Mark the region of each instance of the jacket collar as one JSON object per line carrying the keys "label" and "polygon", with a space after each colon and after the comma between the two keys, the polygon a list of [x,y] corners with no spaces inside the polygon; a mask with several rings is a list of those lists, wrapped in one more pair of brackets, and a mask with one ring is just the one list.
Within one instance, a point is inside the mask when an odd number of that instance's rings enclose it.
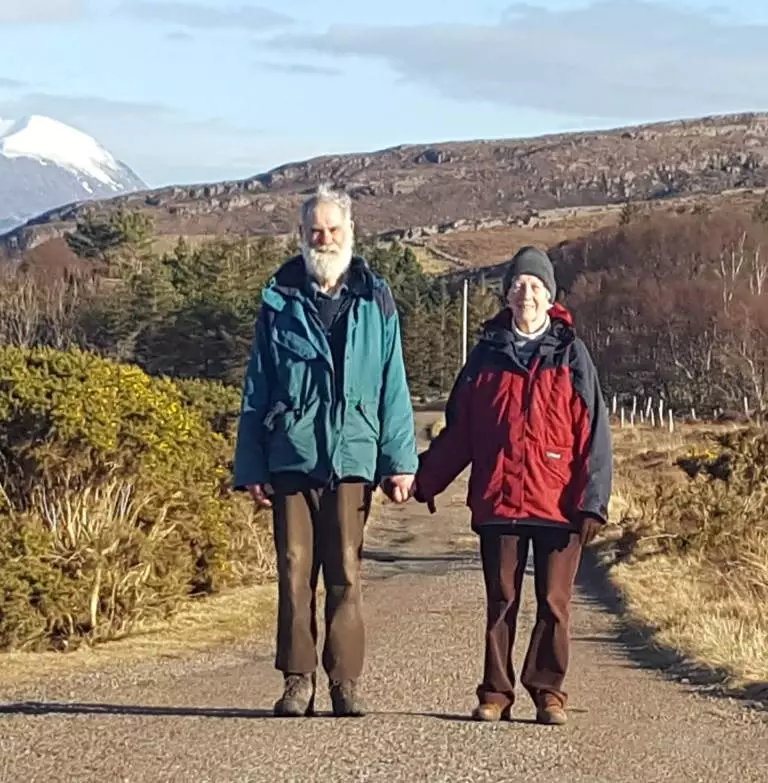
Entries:
{"label": "jacket collar", "polygon": [[[503,353],[517,361],[517,357],[514,345],[515,337],[511,310],[505,307],[495,316],[484,324],[480,341],[486,348]],[[561,303],[554,303],[548,312],[551,323],[548,331],[541,340],[539,350],[539,355],[551,354],[573,342],[575,338],[575,333],[572,314]]]}
{"label": "jacket collar", "polygon": [[[284,298],[301,298],[306,299],[309,288],[309,279],[304,261],[301,255],[297,255],[286,261],[277,271],[268,284],[264,294],[264,299],[273,307],[278,304],[275,297],[269,294],[275,293]],[[349,267],[345,281],[349,291],[352,295],[372,300],[374,291],[373,275],[366,261],[362,257],[354,256]]]}

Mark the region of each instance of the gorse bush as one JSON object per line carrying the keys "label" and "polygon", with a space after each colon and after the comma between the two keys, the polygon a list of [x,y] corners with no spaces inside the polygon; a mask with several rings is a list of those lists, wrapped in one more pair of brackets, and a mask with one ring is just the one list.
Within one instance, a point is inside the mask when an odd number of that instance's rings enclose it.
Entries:
{"label": "gorse bush", "polygon": [[748,429],[722,436],[718,442],[719,448],[696,457],[684,457],[677,460],[678,466],[691,476],[690,482],[678,496],[666,504],[666,512],[671,516],[667,524],[676,534],[669,542],[676,550],[688,551],[692,549],[706,552],[708,557],[726,565],[732,561],[744,547],[744,543],[757,537],[768,538],[768,431],[761,429]]}
{"label": "gorse bush", "polygon": [[722,576],[738,571],[741,577],[749,576],[750,584],[768,601],[768,563],[755,561],[753,553],[768,550],[768,429],[750,428],[719,436],[711,445],[678,457],[674,464],[689,477],[682,485],[670,481],[657,485],[636,503],[636,510],[621,521],[626,537],[633,540],[632,553],[637,556],[660,553],[678,556],[693,555],[706,559]]}
{"label": "gorse bush", "polygon": [[234,427],[239,416],[241,401],[241,392],[239,388],[216,381],[208,381],[197,379],[185,379],[175,381],[175,385],[181,393],[183,401],[201,414],[203,418],[212,428],[215,432],[228,436],[234,436]]}
{"label": "gorse bush", "polygon": [[[294,248],[272,239],[216,241],[194,247],[183,241],[163,254],[151,249],[151,224],[121,213],[113,219],[95,216],[80,225],[69,240],[82,263],[50,289],[30,274],[16,271],[0,322],[0,505],[0,647],[71,649],[83,640],[97,642],[125,633],[145,621],[169,614],[185,599],[264,577],[274,566],[265,517],[255,515],[249,500],[230,491],[230,463],[240,404],[240,385],[248,358],[262,287]],[[432,396],[449,390],[459,366],[459,302],[423,273],[410,249],[395,247],[359,249],[389,279],[402,316],[406,359],[412,392]],[[474,334],[488,303],[470,301],[470,329]]]}
{"label": "gorse bush", "polygon": [[764,607],[768,604],[768,430],[757,428],[726,429],[721,426],[683,425],[674,435],[652,428],[616,429],[617,487],[615,510],[625,509],[608,531],[601,552],[631,618],[651,629],[656,644],[669,648],[688,663],[702,662],[712,679],[731,689],[753,685],[759,694],[764,689],[768,667],[768,624]]}
{"label": "gorse bush", "polygon": [[231,444],[226,435],[232,423],[221,417],[231,412],[236,392],[220,384],[207,390],[201,382],[178,385],[167,379],[153,379],[139,369],[82,352],[0,347],[0,464],[0,585],[0,647],[67,648],[81,640],[98,641],[120,635],[139,622],[169,614],[186,598],[260,577],[270,565],[262,547],[265,533],[262,520],[253,518],[252,506],[229,489]]}
{"label": "gorse bush", "polygon": [[55,481],[66,475],[70,485],[76,485],[81,474],[84,482],[107,472],[117,475],[152,472],[163,479],[180,478],[186,473],[197,475],[202,469],[211,468],[212,452],[200,448],[192,461],[188,446],[209,439],[214,452],[224,453],[225,443],[210,434],[201,415],[184,403],[180,391],[168,379],[152,379],[138,368],[114,363],[81,351],[59,352],[45,349],[25,350],[4,347],[0,352],[0,417],[6,423],[0,441],[7,473],[23,470],[24,480],[10,485],[16,500],[25,501],[25,484],[37,485],[41,480]]}

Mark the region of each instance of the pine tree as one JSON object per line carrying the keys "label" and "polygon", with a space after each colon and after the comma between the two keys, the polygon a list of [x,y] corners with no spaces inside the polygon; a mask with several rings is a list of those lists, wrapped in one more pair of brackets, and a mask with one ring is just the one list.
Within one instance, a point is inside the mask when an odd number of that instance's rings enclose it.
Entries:
{"label": "pine tree", "polygon": [[151,256],[151,249],[154,233],[154,223],[151,217],[139,211],[129,211],[122,208],[103,215],[92,210],[86,213],[83,218],[77,221],[75,229],[64,236],[65,240],[71,250],[81,258],[97,262],[95,272],[112,277],[122,277],[127,273],[133,273],[142,270],[146,262]]}

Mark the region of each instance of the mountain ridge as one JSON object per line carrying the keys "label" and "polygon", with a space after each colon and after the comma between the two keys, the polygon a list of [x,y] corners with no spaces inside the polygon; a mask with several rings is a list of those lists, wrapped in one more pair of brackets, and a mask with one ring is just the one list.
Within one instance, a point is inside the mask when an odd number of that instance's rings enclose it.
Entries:
{"label": "mountain ridge", "polygon": [[[363,234],[379,235],[417,225],[428,232],[459,221],[525,221],[540,210],[605,205],[700,194],[711,195],[736,189],[768,187],[768,113],[751,112],[662,122],[592,131],[550,134],[532,138],[442,142],[431,144],[404,144],[373,152],[323,156],[282,165],[264,173],[240,180],[144,190],[97,203],[98,209],[137,208],[153,214],[160,235],[233,235],[288,234],[295,230],[298,204],[321,181],[331,181],[346,188],[352,197],[357,222]],[[80,203],[48,211],[0,238],[0,247],[17,254],[64,234],[90,206]]]}

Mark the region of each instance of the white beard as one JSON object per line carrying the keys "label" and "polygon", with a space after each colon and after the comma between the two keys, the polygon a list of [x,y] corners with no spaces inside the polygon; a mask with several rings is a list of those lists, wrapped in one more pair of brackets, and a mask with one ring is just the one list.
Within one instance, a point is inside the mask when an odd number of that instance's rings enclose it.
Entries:
{"label": "white beard", "polygon": [[351,265],[353,245],[349,243],[341,249],[326,250],[322,251],[311,247],[303,240],[301,248],[308,274],[321,284],[336,283]]}

